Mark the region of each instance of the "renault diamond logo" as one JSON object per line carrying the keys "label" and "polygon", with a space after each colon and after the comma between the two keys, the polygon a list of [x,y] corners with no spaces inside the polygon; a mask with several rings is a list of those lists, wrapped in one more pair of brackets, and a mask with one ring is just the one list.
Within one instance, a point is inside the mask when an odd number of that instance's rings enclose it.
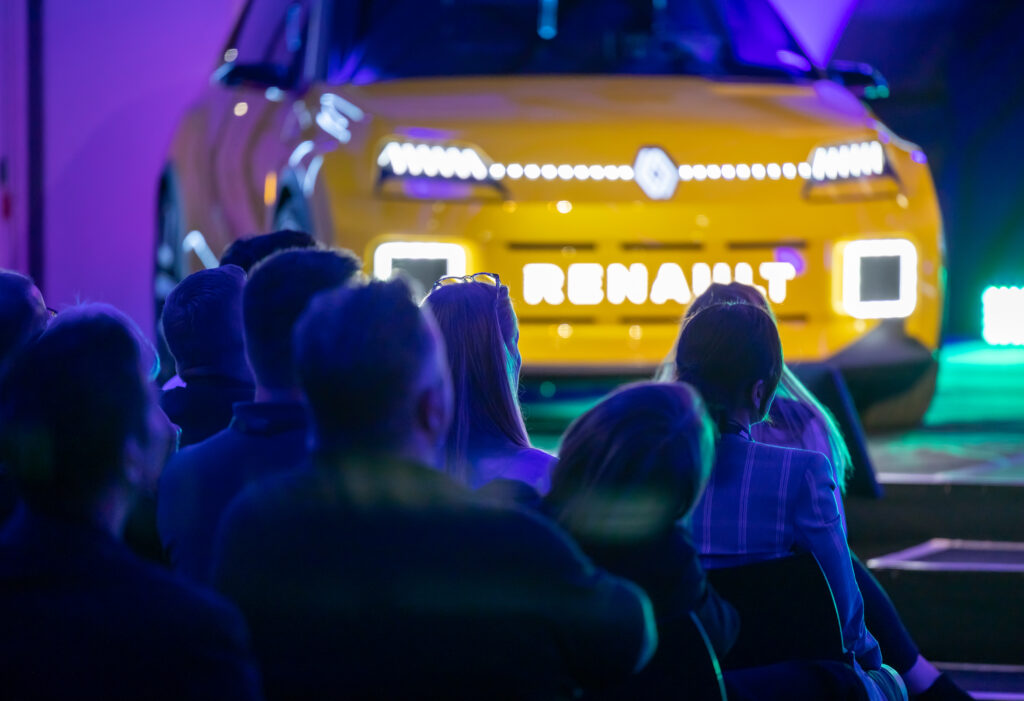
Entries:
{"label": "renault diamond logo", "polygon": [[636,182],[651,199],[660,200],[669,199],[674,195],[679,179],[677,167],[669,157],[660,147],[644,147],[639,150],[634,165],[634,177]]}

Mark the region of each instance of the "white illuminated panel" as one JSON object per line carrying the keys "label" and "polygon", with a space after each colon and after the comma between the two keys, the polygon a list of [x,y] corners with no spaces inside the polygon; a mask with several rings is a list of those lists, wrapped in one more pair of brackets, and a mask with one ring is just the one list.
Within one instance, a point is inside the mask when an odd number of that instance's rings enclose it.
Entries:
{"label": "white illuminated panel", "polygon": [[983,313],[983,321],[982,336],[989,345],[1024,345],[1024,287],[988,287],[982,295]]}
{"label": "white illuminated panel", "polygon": [[374,277],[385,280],[390,278],[394,270],[394,261],[406,259],[419,260],[445,260],[447,264],[446,275],[453,276],[462,276],[466,274],[466,253],[462,246],[454,243],[432,242],[413,242],[391,241],[380,244],[376,249],[373,258]]}
{"label": "white illuminated panel", "polygon": [[[856,240],[845,244],[842,250],[843,263],[842,298],[843,308],[848,315],[861,319],[902,318],[909,316],[916,309],[917,295],[917,252],[912,242],[904,239]],[[900,261],[899,300],[861,300],[861,260],[865,258],[898,256]]]}

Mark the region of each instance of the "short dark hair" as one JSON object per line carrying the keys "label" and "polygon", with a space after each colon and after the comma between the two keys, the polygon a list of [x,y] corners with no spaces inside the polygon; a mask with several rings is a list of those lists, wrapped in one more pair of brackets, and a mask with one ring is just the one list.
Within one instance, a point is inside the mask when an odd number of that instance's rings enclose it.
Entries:
{"label": "short dark hair", "polygon": [[13,475],[26,501],[37,508],[66,510],[91,504],[99,492],[120,478],[125,440],[131,436],[145,436],[146,409],[152,400],[143,375],[143,362],[136,334],[118,317],[108,314],[101,305],[83,305],[62,313],[35,343],[21,351],[0,380],[0,457]]}
{"label": "short dark hair", "polygon": [[[783,356],[780,338],[774,319],[764,309],[745,303],[734,304],[724,303],[706,307],[686,320],[681,329],[676,348],[675,366],[678,379],[691,384],[699,390],[713,419],[721,427],[730,413],[740,406],[756,382],[762,379],[766,386],[766,402],[774,396],[783,371]],[[770,404],[757,409],[767,413]]]}
{"label": "short dark hair", "polygon": [[31,279],[17,272],[0,270],[0,366],[22,346],[31,341],[44,331],[50,315],[41,302],[33,294],[34,283]]}
{"label": "short dark hair", "polygon": [[307,249],[278,252],[253,268],[243,293],[243,309],[246,351],[250,365],[258,383],[266,388],[294,388],[297,383],[292,360],[292,332],[295,324],[313,297],[321,292],[347,284],[357,275],[361,267],[360,261],[351,252]]}
{"label": "short dark hair", "polygon": [[671,529],[678,519],[689,513],[703,491],[713,463],[715,434],[698,392],[685,383],[633,383],[617,390],[578,418],[568,428],[560,446],[559,461],[553,473],[551,490],[544,502],[549,513],[586,546],[650,539]]}
{"label": "short dark hair", "polygon": [[283,250],[315,248],[317,244],[316,240],[308,233],[291,230],[283,230],[265,234],[241,238],[234,241],[225,251],[221,257],[220,266],[235,265],[243,269],[247,274],[258,263],[272,255]]}
{"label": "short dark hair", "polygon": [[171,291],[166,300],[161,317],[161,325],[168,348],[175,360],[178,372],[197,367],[220,367],[227,363],[245,363],[244,342],[242,323],[242,298],[246,275],[239,266],[227,265],[217,268],[199,271],[188,276]]}
{"label": "short dark hair", "polygon": [[423,310],[414,303],[407,283],[400,278],[388,282],[374,281],[364,286],[337,290],[318,296],[295,328],[296,356],[301,385],[312,413],[318,449],[327,451],[341,447],[358,452],[377,452],[392,439],[399,438],[411,420],[411,399],[434,353],[444,353],[437,346]]}

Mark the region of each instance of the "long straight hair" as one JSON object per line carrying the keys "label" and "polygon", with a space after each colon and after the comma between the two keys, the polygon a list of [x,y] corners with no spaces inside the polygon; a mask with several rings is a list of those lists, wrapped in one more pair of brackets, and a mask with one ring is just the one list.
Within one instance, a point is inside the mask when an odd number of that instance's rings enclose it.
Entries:
{"label": "long straight hair", "polygon": [[[834,416],[799,379],[785,363],[778,388],[778,396],[796,401],[812,412],[822,423],[826,430],[836,480],[841,490],[845,492],[847,482],[853,470],[853,463],[846,441]],[[695,314],[708,307],[717,304],[750,304],[763,309],[778,324],[768,300],[755,287],[735,282],[727,284],[714,283],[688,306],[681,323],[683,327]],[[674,381],[676,376],[673,350],[670,358],[663,363],[656,375],[656,379],[663,381]]]}
{"label": "long straight hair", "polygon": [[453,419],[446,444],[446,472],[468,485],[473,469],[467,453],[472,436],[503,437],[521,449],[530,447],[518,397],[520,358],[517,347],[518,327],[508,290],[504,285],[493,286],[482,282],[471,281],[437,287],[422,302],[432,311],[445,342],[452,379],[454,399]]}

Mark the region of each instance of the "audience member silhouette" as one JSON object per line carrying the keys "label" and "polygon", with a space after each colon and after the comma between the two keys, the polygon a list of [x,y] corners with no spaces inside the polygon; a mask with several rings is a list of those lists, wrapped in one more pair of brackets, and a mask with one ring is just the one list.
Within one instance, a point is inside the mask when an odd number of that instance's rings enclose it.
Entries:
{"label": "audience member silhouette", "polygon": [[618,681],[644,665],[653,650],[654,628],[648,600],[638,587],[594,568],[554,525],[525,511],[493,507],[439,470],[453,407],[442,337],[428,312],[416,306],[403,279],[332,291],[316,299],[298,325],[296,361],[313,420],[314,458],[312,467],[275,477],[247,490],[233,502],[222,522],[215,568],[215,584],[238,602],[249,619],[269,698],[491,698],[569,698],[576,687]]}
{"label": "audience member silhouette", "polygon": [[117,540],[136,493],[152,488],[175,435],[148,384],[149,359],[144,360],[133,331],[98,304],[66,310],[33,345],[20,352],[0,381],[0,449],[17,480],[24,502],[0,534],[0,685],[6,698],[138,698],[161,699],[205,698],[246,699],[259,697],[257,674],[248,652],[244,622],[235,608],[213,594],[185,585],[163,569],[138,559]]}
{"label": "audience member silhouette", "polygon": [[218,268],[200,271],[189,275],[170,292],[163,307],[161,325],[168,348],[175,361],[177,374],[186,385],[163,391],[160,400],[161,406],[173,422],[181,428],[180,446],[185,447],[202,441],[227,427],[231,420],[233,404],[252,400],[254,391],[252,376],[246,361],[242,317],[242,296],[246,277],[241,268],[233,265],[223,265]]}
{"label": "audience member silhouette", "polygon": [[575,420],[562,437],[559,462],[552,477],[552,490],[544,501],[545,511],[569,532],[596,564],[640,584],[652,599],[661,634],[660,647],[665,647],[665,624],[690,611],[696,612],[717,653],[724,656],[735,640],[740,622],[734,609],[709,587],[685,523],[711,472],[715,435],[697,393],[685,384],[640,383],[621,388]]}
{"label": "audience member silhouette", "polygon": [[[31,279],[18,273],[0,269],[0,373],[5,364],[21,347],[31,342],[45,330],[50,314],[46,307],[40,292]],[[8,518],[17,504],[17,493],[10,476],[0,460],[0,525]]]}
{"label": "audience member silhouette", "polygon": [[292,327],[316,293],[350,283],[359,273],[360,263],[351,253],[309,249],[279,252],[254,268],[242,294],[246,353],[256,381],[255,401],[235,404],[230,426],[204,442],[181,451],[168,465],[160,484],[158,519],[159,534],[175,569],[197,581],[208,581],[212,545],[218,522],[227,504],[249,483],[270,474],[298,467],[308,459],[307,418],[292,361]]}
{"label": "audience member silhouette", "polygon": [[883,665],[879,645],[865,627],[863,600],[856,581],[837,500],[834,475],[828,460],[822,454],[755,443],[751,439],[750,426],[766,419],[783,371],[782,348],[773,318],[763,309],[747,304],[712,305],[693,315],[682,327],[676,349],[677,378],[699,389],[721,434],[714,469],[705,492],[693,515],[694,534],[705,568],[732,566],[787,556],[795,547],[814,553],[832,589],[841,622],[844,642],[866,674],[865,686],[873,697],[904,698],[906,693],[896,673]]}
{"label": "audience member silhouette", "polygon": [[[693,677],[699,678],[700,650],[694,650],[689,631],[691,613],[695,613],[717,654],[725,656],[735,640],[741,623],[734,609],[710,587],[689,534],[689,513],[705,487],[714,459],[715,432],[697,392],[683,383],[641,383],[622,387],[581,416],[566,431],[544,509],[571,533],[594,563],[641,585],[651,598],[658,623],[660,647],[648,667],[615,689],[593,695],[600,699],[671,699],[679,688],[691,689]],[[797,661],[765,667],[726,671],[724,680],[730,700],[748,699],[785,701],[854,698],[864,691],[854,671],[840,663]]]}
{"label": "audience member silhouette", "polygon": [[422,303],[431,310],[444,339],[454,392],[454,416],[446,443],[445,471],[474,490],[496,479],[523,482],[542,494],[547,492],[555,457],[531,447],[518,399],[521,358],[518,348],[518,324],[507,287],[494,275],[485,273],[463,278],[442,278]]}
{"label": "audience member silhouette", "polygon": [[290,230],[283,230],[275,232],[237,239],[229,245],[220,258],[220,266],[234,265],[240,267],[245,273],[249,273],[253,267],[265,259],[278,252],[286,250],[315,248],[317,244],[315,239],[308,233]]}
{"label": "audience member silhouette", "polygon": [[44,331],[51,316],[40,292],[31,279],[18,273],[0,269],[0,367],[23,346],[37,338]]}
{"label": "audience member silhouette", "polygon": [[[800,448],[821,452],[829,458],[840,493],[845,493],[846,485],[853,466],[848,446],[834,416],[814,395],[793,372],[787,364],[783,362],[783,369],[775,399],[772,403],[768,420],[752,425],[751,432],[756,442]],[[682,326],[698,312],[717,304],[751,304],[764,310],[775,320],[773,311],[764,296],[753,286],[735,282],[727,284],[714,283],[690,304],[682,320]],[[802,445],[794,445],[787,441],[779,442],[775,440],[777,430],[788,436],[793,431],[804,433]],[[660,377],[665,380],[674,380],[676,372],[674,356],[661,368]],[[842,504],[840,498],[840,510],[842,514]]]}
{"label": "audience member silhouette", "polygon": [[[845,524],[844,497],[845,485],[852,469],[849,449],[834,417],[814,396],[785,364],[779,390],[770,410],[768,420],[751,426],[751,436],[756,442],[817,452],[825,456],[833,466],[836,483],[841,488],[834,494]],[[971,698],[922,655],[881,584],[861,561],[853,554],[853,565],[857,583],[864,600],[866,624],[885,652],[886,661],[900,673],[912,697],[929,700],[935,699],[962,700]],[[691,304],[684,318],[683,324],[696,313],[712,305],[746,303],[759,307],[774,317],[770,305],[763,295],[753,287],[736,283],[726,285],[714,284]]]}

